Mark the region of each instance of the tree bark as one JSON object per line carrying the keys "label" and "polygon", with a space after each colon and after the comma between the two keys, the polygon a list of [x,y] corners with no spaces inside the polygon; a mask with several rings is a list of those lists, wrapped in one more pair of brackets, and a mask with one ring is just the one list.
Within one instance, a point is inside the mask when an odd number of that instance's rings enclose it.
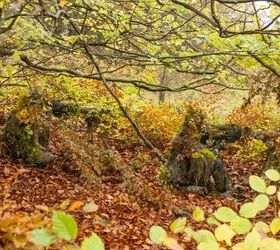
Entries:
{"label": "tree bark", "polygon": [[[167,87],[168,83],[167,82],[167,68],[168,67],[164,66],[161,72],[160,77],[160,86]],[[160,92],[159,93],[159,104],[163,104],[165,101],[166,92],[164,91]]]}

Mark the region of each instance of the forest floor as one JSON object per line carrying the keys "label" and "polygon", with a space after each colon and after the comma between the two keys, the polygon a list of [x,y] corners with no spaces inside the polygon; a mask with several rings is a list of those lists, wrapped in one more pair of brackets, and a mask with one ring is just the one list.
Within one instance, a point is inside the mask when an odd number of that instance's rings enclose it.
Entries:
{"label": "forest floor", "polygon": [[[47,218],[51,216],[51,211],[63,209],[75,217],[79,226],[79,240],[88,235],[94,230],[104,241],[107,249],[119,249],[123,250],[136,249],[159,249],[159,247],[152,244],[148,238],[149,230],[152,225],[160,225],[167,229],[175,218],[182,215],[187,217],[191,226],[195,229],[206,228],[206,224],[193,222],[192,211],[197,205],[204,210],[206,215],[211,213],[217,208],[225,205],[237,210],[242,202],[253,199],[254,195],[248,184],[249,175],[258,173],[261,167],[260,163],[251,161],[241,161],[230,151],[223,152],[225,161],[228,167],[231,180],[231,192],[224,194],[202,196],[172,189],[161,184],[157,177],[160,165],[147,149],[143,148],[135,149],[128,151],[123,151],[120,155],[125,158],[128,163],[133,161],[139,151],[150,157],[142,161],[141,168],[134,168],[132,181],[127,180],[119,181],[117,172],[104,178],[98,177],[89,181],[75,172],[65,168],[65,162],[62,157],[58,157],[56,161],[44,168],[33,168],[11,159],[0,158],[0,200],[2,207],[0,211],[0,217],[17,214],[26,215],[42,214]],[[79,204],[86,204],[92,201],[98,205],[98,211],[91,213],[86,213]],[[180,243],[187,249],[195,249],[194,242],[186,237],[180,237]],[[71,202],[65,206],[61,204],[67,200]]]}

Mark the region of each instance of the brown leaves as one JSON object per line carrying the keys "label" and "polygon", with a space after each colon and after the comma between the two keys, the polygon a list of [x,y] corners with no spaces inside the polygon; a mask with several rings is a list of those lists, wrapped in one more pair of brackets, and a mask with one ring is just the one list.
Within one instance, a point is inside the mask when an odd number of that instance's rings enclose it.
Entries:
{"label": "brown leaves", "polygon": [[[93,178],[90,183],[85,184],[85,179],[81,178],[67,170],[63,171],[61,166],[65,164],[64,157],[58,159],[55,164],[44,169],[29,168],[11,161],[0,159],[0,199],[4,201],[3,211],[0,210],[0,218],[8,212],[11,217],[17,213],[30,215],[36,213],[49,217],[52,210],[63,210],[68,211],[76,217],[80,230],[79,238],[87,236],[93,231],[99,234],[110,249],[142,249],[151,250],[157,248],[147,239],[150,227],[155,224],[160,225],[167,228],[176,216],[184,214],[184,216],[190,215],[196,205],[201,207],[207,216],[214,211],[217,207],[225,205],[238,210],[238,201],[225,197],[208,197],[167,189],[160,185],[157,178],[159,166],[149,151],[143,148],[131,150],[123,150],[122,160],[129,168],[133,165],[142,166],[134,169],[126,175],[123,182],[116,182],[111,178]],[[251,196],[247,186],[247,176],[258,168],[257,164],[250,162],[242,162],[230,156],[224,158],[229,164],[234,188],[243,187],[243,192],[233,191],[235,198],[242,200]],[[9,233],[16,230],[14,244],[20,245],[25,243],[25,234],[30,228],[42,226],[42,217],[25,222],[19,216],[4,225],[4,227]],[[183,239],[180,243],[187,249],[194,249],[193,243],[188,239]],[[201,225],[189,217],[193,229],[199,229]],[[63,146],[59,147],[59,151],[63,152]],[[1,218],[0,227],[3,226]],[[69,165],[73,164],[70,160]],[[0,233],[0,241],[2,236]]]}

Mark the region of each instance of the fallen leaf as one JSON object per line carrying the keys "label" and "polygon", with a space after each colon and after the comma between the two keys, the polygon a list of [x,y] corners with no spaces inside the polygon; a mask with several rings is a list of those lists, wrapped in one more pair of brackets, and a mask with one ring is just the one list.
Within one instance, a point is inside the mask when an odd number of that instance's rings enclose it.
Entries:
{"label": "fallen leaf", "polygon": [[39,210],[46,211],[44,212],[49,212],[49,207],[45,205],[35,205],[35,208]]}
{"label": "fallen leaf", "polygon": [[68,207],[70,203],[70,199],[65,199],[60,205],[60,209],[63,210],[64,210]]}
{"label": "fallen leaf", "polygon": [[85,204],[81,201],[77,201],[75,202],[69,207],[68,211],[73,211],[79,208]]}
{"label": "fallen leaf", "polygon": [[95,201],[90,201],[92,202],[87,203],[83,208],[84,211],[89,213],[92,212],[96,212],[99,208],[99,206],[98,205],[93,202]]}

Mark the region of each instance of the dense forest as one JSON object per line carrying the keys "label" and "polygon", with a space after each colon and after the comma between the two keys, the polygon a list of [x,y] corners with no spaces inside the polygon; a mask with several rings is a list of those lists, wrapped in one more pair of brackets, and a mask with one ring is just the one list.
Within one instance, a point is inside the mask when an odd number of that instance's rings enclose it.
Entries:
{"label": "dense forest", "polygon": [[180,250],[187,249],[210,250],[280,250],[280,4],[278,0],[0,0],[0,249],[101,250],[163,249]]}

